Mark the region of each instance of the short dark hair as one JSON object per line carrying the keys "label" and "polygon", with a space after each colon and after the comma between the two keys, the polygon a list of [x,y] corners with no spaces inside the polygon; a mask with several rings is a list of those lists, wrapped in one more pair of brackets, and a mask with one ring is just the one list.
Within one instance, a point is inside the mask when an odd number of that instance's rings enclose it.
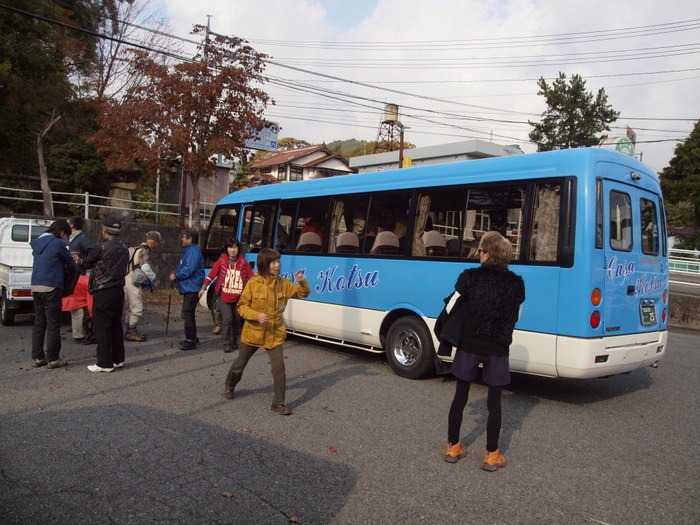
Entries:
{"label": "short dark hair", "polygon": [[199,239],[199,235],[198,231],[190,228],[186,228],[181,232],[181,236],[188,237],[186,238],[191,238],[193,244],[197,244]]}
{"label": "short dark hair", "polygon": [[230,237],[226,239],[226,240],[220,251],[222,255],[223,254],[227,253],[227,249],[235,246],[239,249],[239,254],[241,254],[241,245],[238,239],[237,239],[233,237]]}
{"label": "short dark hair", "polygon": [[69,225],[71,225],[77,230],[82,230],[84,227],[85,221],[83,217],[79,216],[72,216],[68,221]]}
{"label": "short dark hair", "polygon": [[264,248],[258,253],[257,260],[257,268],[258,274],[263,276],[267,276],[271,275],[270,271],[270,267],[271,263],[275,261],[280,259],[280,253],[275,250],[268,248]]}
{"label": "short dark hair", "polygon": [[62,238],[63,234],[67,237],[71,236],[71,231],[70,227],[68,223],[65,219],[57,219],[48,228],[47,232],[53,235],[58,238]]}

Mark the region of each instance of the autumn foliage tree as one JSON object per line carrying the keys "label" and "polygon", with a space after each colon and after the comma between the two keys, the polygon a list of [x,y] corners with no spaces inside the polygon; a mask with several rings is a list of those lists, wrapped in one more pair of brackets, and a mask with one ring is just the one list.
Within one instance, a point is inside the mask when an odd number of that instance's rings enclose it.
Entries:
{"label": "autumn foliage tree", "polygon": [[132,169],[135,164],[145,165],[152,172],[159,168],[167,168],[174,158],[192,183],[193,195],[191,203],[192,217],[195,227],[199,226],[200,193],[198,183],[201,178],[213,176],[215,172],[214,156],[220,154],[229,159],[242,156],[245,140],[264,127],[263,111],[271,99],[261,88],[266,55],[257,52],[242,39],[210,33],[204,26],[195,26],[192,35],[203,35],[203,40],[193,61],[179,63],[173,66],[159,63],[140,51],[134,51],[130,66],[132,74],[144,76],[148,81],[130,88],[121,101],[106,101],[99,122],[100,128],[93,138],[109,169]]}

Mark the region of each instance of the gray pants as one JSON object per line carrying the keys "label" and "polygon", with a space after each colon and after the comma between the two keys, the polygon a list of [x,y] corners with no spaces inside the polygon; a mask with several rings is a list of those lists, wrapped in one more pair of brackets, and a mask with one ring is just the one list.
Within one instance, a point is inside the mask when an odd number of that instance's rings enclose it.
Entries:
{"label": "gray pants", "polygon": [[240,317],[237,311],[237,303],[225,303],[220,296],[217,300],[221,317],[222,337],[223,349],[234,349],[238,348],[238,342],[241,330],[240,321]]}

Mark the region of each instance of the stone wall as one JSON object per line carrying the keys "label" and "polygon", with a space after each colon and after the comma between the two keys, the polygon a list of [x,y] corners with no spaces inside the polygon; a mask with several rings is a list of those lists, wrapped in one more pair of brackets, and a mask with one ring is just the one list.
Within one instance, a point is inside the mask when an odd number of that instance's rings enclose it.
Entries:
{"label": "stone wall", "polygon": [[692,329],[700,330],[700,296],[676,293],[671,293],[669,301],[669,325],[673,327]]}
{"label": "stone wall", "polygon": [[[169,287],[169,273],[177,267],[182,249],[180,238],[181,228],[176,226],[165,226],[148,223],[122,221],[122,229],[121,238],[123,242],[133,247],[145,241],[145,235],[150,231],[156,230],[161,234],[162,240],[158,248],[151,252],[152,264],[160,281],[161,288]],[[101,237],[102,221],[90,219],[85,224],[84,230],[95,243],[99,242]]]}

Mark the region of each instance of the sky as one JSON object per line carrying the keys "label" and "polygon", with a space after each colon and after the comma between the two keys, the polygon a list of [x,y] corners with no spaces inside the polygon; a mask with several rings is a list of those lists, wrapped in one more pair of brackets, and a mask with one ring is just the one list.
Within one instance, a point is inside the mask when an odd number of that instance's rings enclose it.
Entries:
{"label": "sky", "polygon": [[170,33],[187,39],[194,24],[210,25],[212,32],[244,38],[258,51],[270,55],[265,89],[277,104],[266,109],[266,118],[281,125],[280,137],[292,137],[316,144],[348,139],[376,141],[386,103],[397,104],[406,141],[421,147],[477,139],[518,146],[527,153],[537,151],[529,141],[530,121],[539,121],[546,105],[536,83],[543,76],[549,83],[561,73],[582,76],[590,93],[604,88],[610,106],[621,113],[609,134],[622,137],[629,125],[637,135],[637,154],[656,172],[667,166],[679,141],[688,137],[700,115],[700,2],[677,0],[594,0],[580,1],[558,0],[311,0],[152,0],[155,13],[164,20]]}

